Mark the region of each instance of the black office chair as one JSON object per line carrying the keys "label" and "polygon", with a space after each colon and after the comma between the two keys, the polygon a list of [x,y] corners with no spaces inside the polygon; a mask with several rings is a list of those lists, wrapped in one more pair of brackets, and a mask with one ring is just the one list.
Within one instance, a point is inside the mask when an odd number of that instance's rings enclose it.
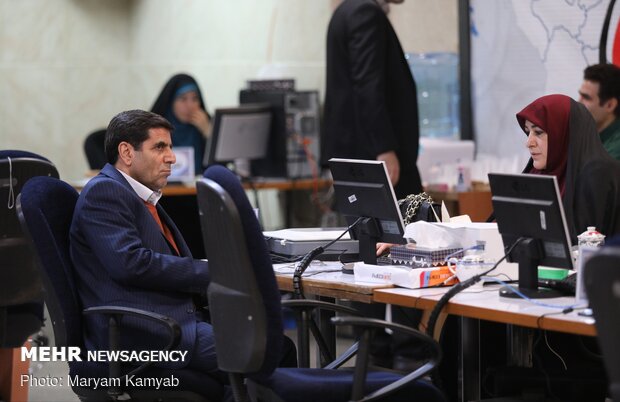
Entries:
{"label": "black office chair", "polygon": [[83,145],[85,154],[89,165],[89,168],[93,170],[101,170],[107,162],[104,146],[104,142],[106,131],[106,129],[100,129],[89,134],[86,138]]}
{"label": "black office chair", "polygon": [[1,150],[0,155],[0,342],[0,347],[9,348],[21,346],[29,336],[37,332],[43,324],[43,305],[42,284],[26,239],[19,224],[15,207],[16,199],[26,181],[35,176],[47,176],[58,177],[58,173],[54,165],[47,159],[31,152],[15,150]]}
{"label": "black office chair", "polygon": [[45,298],[53,325],[57,347],[81,347],[83,361],[69,361],[70,376],[84,378],[122,378],[126,375],[136,374],[136,378],[169,378],[173,375],[181,383],[174,389],[157,390],[145,387],[125,387],[125,381],[121,380],[121,387],[101,387],[96,389],[72,384],[72,388],[82,401],[122,399],[128,396],[142,400],[219,401],[224,398],[226,390],[222,385],[203,373],[187,369],[172,370],[153,367],[149,362],[137,368],[133,366],[122,366],[120,362],[103,363],[86,360],[82,323],[82,314],[105,314],[110,320],[109,343],[112,350],[118,345],[122,328],[121,318],[128,315],[156,322],[168,329],[171,338],[167,350],[174,349],[180,338],[180,326],[168,317],[146,311],[115,306],[99,306],[83,310],[74,279],[74,267],[70,259],[69,242],[69,232],[73,213],[78,197],[77,191],[61,180],[47,177],[36,177],[27,182],[17,200],[18,216],[36,254],[45,290]]}
{"label": "black office chair", "polygon": [[609,392],[614,401],[620,401],[620,349],[617,344],[620,337],[620,247],[604,247],[587,261],[585,268],[584,283],[589,302],[594,314],[598,340],[609,379]]}
{"label": "black office chair", "polygon": [[[419,380],[436,366],[441,354],[438,344],[429,337],[411,328],[378,320],[353,317],[339,317],[332,320],[336,325],[356,325],[362,332],[354,370],[294,368],[277,368],[282,340],[282,316],[280,296],[266,244],[257,220],[239,181],[232,172],[220,166],[212,166],[205,171],[205,178],[196,183],[201,222],[212,278],[208,291],[209,301],[219,368],[229,374],[236,401],[287,401],[306,402],[402,400],[444,401],[442,393],[429,383]],[[428,346],[431,357],[422,367],[404,376],[388,372],[367,372],[368,348],[372,331],[386,328],[408,334]]]}

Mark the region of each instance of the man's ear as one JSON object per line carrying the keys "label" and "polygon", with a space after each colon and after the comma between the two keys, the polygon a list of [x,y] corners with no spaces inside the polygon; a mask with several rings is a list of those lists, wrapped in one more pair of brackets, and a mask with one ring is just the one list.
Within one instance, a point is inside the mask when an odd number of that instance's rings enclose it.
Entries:
{"label": "man's ear", "polygon": [[124,142],[124,141],[119,143],[118,148],[119,159],[123,162],[123,164],[127,166],[131,166],[134,155],[134,149],[132,145],[127,142]]}
{"label": "man's ear", "polygon": [[614,97],[612,97],[604,103],[604,107],[606,111],[613,114],[615,110],[618,105],[618,99]]}

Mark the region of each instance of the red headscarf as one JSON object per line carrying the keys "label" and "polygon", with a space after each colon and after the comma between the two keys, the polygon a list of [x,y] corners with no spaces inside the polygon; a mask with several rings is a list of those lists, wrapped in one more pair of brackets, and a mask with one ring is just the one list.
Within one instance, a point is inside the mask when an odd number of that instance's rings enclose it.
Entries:
{"label": "red headscarf", "polygon": [[548,134],[547,161],[545,169],[541,170],[534,169],[531,157],[523,173],[533,173],[555,175],[562,194],[562,201],[571,238],[574,244],[577,240],[576,236],[589,226],[593,226],[606,235],[620,234],[620,164],[609,156],[602,144],[593,117],[585,106],[564,95],[549,95],[537,99],[517,114],[517,120],[523,129],[526,119],[538,126]]}
{"label": "red headscarf", "polygon": [[570,116],[571,100],[568,96],[555,94],[541,97],[532,102],[516,115],[521,128],[525,130],[525,121],[528,120],[546,132],[548,136],[547,155],[547,160],[545,169],[539,170],[532,167],[527,173],[542,174],[553,175],[557,177],[559,187],[562,195],[564,194],[569,142],[569,120]]}

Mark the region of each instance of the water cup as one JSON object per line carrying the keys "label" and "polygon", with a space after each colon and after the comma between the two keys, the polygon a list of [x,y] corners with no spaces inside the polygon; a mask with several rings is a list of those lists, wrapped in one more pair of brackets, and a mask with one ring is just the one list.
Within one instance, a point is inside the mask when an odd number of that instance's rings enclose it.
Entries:
{"label": "water cup", "polygon": [[[449,270],[454,273],[461,283],[473,277],[484,273],[493,267],[494,261],[486,259],[482,256],[478,255],[467,255],[461,259],[451,258],[448,262]],[[477,283],[480,287],[482,284],[482,280]]]}

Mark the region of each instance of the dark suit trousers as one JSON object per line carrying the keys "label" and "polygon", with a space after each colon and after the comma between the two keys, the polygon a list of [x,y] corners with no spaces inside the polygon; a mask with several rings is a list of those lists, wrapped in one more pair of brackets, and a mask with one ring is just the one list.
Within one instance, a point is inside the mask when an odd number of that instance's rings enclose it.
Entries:
{"label": "dark suit trousers", "polygon": [[[196,326],[197,331],[195,348],[192,357],[187,366],[189,368],[204,372],[224,384],[228,384],[228,375],[218,369],[216,357],[214,335],[212,325],[202,321],[197,321]],[[296,349],[294,344],[290,338],[284,336],[279,367],[297,367]]]}

